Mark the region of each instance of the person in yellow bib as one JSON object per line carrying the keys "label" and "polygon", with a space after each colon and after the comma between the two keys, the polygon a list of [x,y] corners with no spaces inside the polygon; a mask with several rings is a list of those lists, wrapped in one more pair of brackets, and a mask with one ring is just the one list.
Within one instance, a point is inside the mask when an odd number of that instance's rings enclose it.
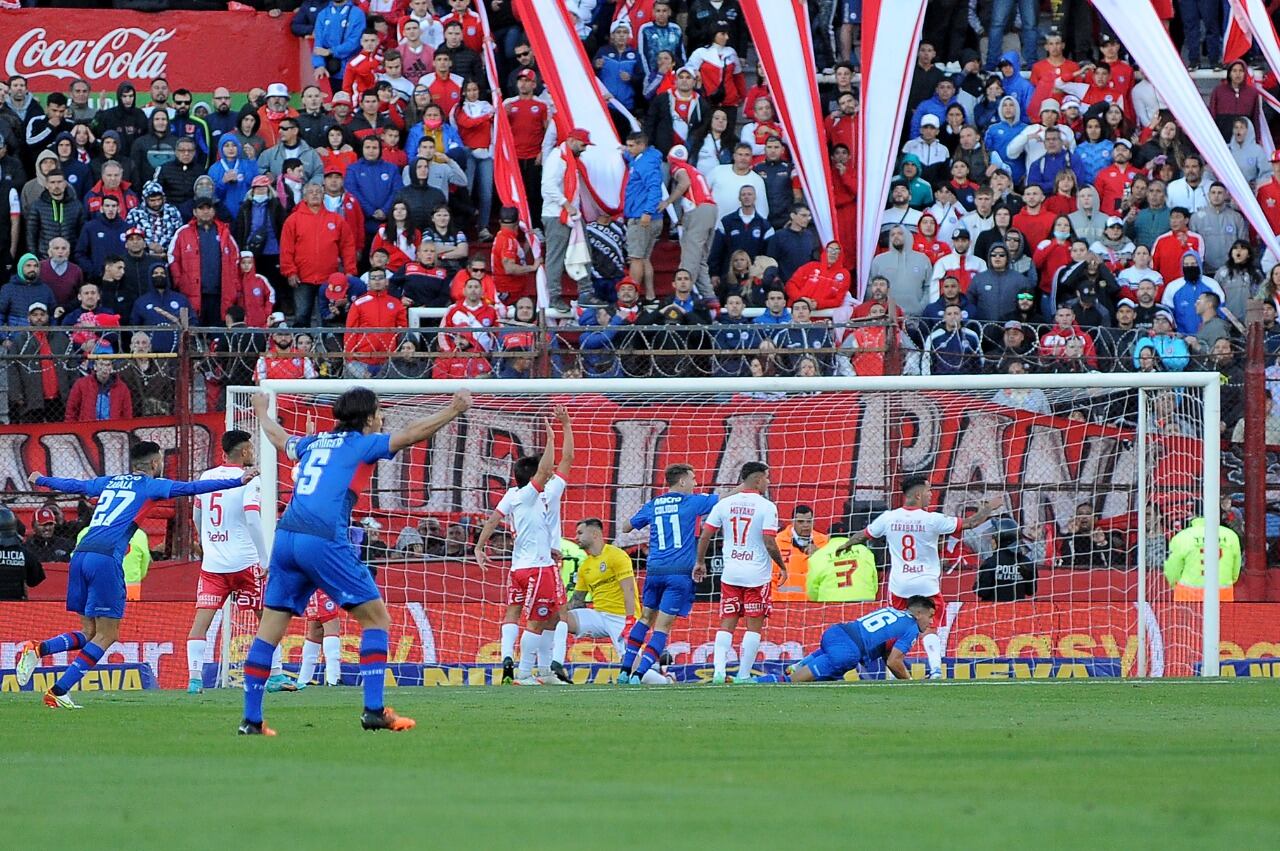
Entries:
{"label": "person in yellow bib", "polygon": [[[1205,518],[1196,516],[1170,540],[1163,573],[1174,593],[1174,601],[1203,601],[1204,585],[1204,562]],[[1238,581],[1241,569],[1241,545],[1237,533],[1222,522],[1219,526],[1219,601],[1232,601],[1234,597],[1234,584]]]}
{"label": "person in yellow bib", "polygon": [[[584,554],[578,568],[572,596],[561,613],[561,620],[567,627],[556,632],[552,652],[552,660],[562,666],[566,657],[568,632],[572,632],[576,638],[609,638],[620,657],[623,649],[621,636],[628,619],[635,617],[637,610],[637,588],[631,558],[624,550],[605,542],[602,521],[594,517],[578,521],[576,529],[578,545]],[[548,678],[546,683],[561,684],[559,678]],[[589,594],[593,608],[585,607]]]}
{"label": "person in yellow bib", "polygon": [[846,602],[876,600],[879,578],[874,554],[865,544],[846,538],[844,529],[838,524],[832,527],[832,536],[825,544],[808,556],[807,573],[805,580],[806,598],[813,602]]}

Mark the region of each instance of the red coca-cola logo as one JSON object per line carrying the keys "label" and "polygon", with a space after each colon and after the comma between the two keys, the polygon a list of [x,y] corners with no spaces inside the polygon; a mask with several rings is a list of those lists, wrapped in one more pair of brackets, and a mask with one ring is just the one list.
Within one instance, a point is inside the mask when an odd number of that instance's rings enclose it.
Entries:
{"label": "red coca-cola logo", "polygon": [[46,77],[61,79],[82,78],[89,81],[102,80],[131,80],[150,79],[164,75],[169,53],[158,48],[177,34],[174,28],[148,30],[136,27],[117,27],[94,39],[76,39],[50,38],[45,27],[35,27],[20,35],[10,47],[5,58],[5,70],[7,75],[21,75],[31,79]]}

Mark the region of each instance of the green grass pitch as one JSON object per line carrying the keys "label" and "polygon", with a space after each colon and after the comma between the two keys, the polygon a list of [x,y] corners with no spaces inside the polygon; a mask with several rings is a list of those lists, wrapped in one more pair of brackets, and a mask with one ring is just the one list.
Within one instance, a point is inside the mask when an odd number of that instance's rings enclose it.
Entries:
{"label": "green grass pitch", "polygon": [[31,694],[0,694],[0,846],[11,849],[381,849],[524,848],[869,849],[924,848],[1275,849],[1280,830],[1280,688],[1272,681],[1217,682],[933,683],[813,687],[757,686],[388,689],[388,702],[419,723],[409,734],[365,733],[357,725],[359,690],[318,688],[267,697],[267,719],[281,733],[276,739],[236,737],[240,693],[216,691],[193,697],[174,692],[84,693],[80,712],[53,712]]}

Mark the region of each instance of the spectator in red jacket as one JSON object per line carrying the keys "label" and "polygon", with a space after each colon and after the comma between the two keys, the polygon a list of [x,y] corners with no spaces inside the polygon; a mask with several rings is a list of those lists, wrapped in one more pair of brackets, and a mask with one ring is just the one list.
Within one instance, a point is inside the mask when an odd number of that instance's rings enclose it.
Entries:
{"label": "spectator in red jacket", "polygon": [[101,211],[101,202],[104,197],[115,197],[120,203],[120,217],[124,217],[140,204],[140,200],[128,181],[123,180],[123,169],[119,162],[110,160],[103,164],[100,178],[87,193],[85,199],[86,212],[90,218]]}
{"label": "spectator in red jacket", "polygon": [[81,377],[72,385],[65,411],[65,422],[101,421],[129,419],[133,416],[132,396],[127,386],[115,374],[114,363],[109,359],[101,358],[94,361],[92,373]]}
{"label": "spectator in red jacket", "polygon": [[280,271],[294,291],[294,327],[311,327],[318,290],[333,271],[344,271],[349,275],[356,275],[356,257],[355,240],[344,216],[329,211],[324,204],[324,190],[319,184],[307,184],[303,191],[303,201],[286,220],[281,236]]}
{"label": "spectator in red jacket", "polygon": [[178,230],[169,248],[169,264],[173,287],[185,296],[191,304],[201,327],[217,327],[223,324],[223,299],[225,293],[235,288],[239,279],[238,262],[240,253],[228,226],[215,218],[215,208],[211,198],[198,198],[195,203],[192,220]]}
{"label": "spectator in red jacket", "polygon": [[450,291],[451,298],[456,302],[463,300],[466,285],[471,281],[477,281],[481,287],[481,297],[486,304],[505,311],[504,307],[499,299],[494,276],[488,274],[487,263],[484,253],[475,253],[470,257],[467,267],[458,271],[451,282]]}
{"label": "spectator in red jacket", "polygon": [[[436,338],[441,352],[460,353],[456,356],[436,359],[432,374],[433,378],[476,378],[490,376],[493,367],[481,353],[491,351],[495,346],[494,335],[484,330],[498,327],[498,316],[493,305],[484,299],[482,281],[473,275],[465,281],[460,295],[441,320],[442,333]],[[443,333],[445,328],[459,330]]]}
{"label": "spectator in red jacket", "polygon": [[1067,356],[1067,343],[1073,339],[1079,339],[1083,346],[1083,357],[1091,369],[1097,369],[1097,358],[1096,349],[1093,339],[1076,324],[1076,316],[1074,310],[1066,305],[1059,305],[1054,315],[1055,323],[1040,339],[1039,354],[1043,361],[1049,362],[1062,359]]}
{"label": "spectator in red jacket", "polygon": [[850,297],[851,274],[841,261],[842,249],[837,241],[827,243],[823,258],[803,264],[798,268],[786,285],[786,292],[789,303],[803,297],[808,299],[816,309],[822,310],[841,307]]}
{"label": "spectator in red jacket", "polygon": [[344,347],[347,357],[345,378],[366,378],[377,372],[397,346],[397,333],[393,331],[371,332],[354,332],[359,328],[386,329],[407,327],[407,309],[401,300],[387,292],[388,282],[386,270],[373,269],[368,272],[368,293],[354,300],[348,314]]}
{"label": "spectator in red jacket", "polygon": [[265,277],[257,272],[254,255],[251,251],[241,251],[237,267],[237,274],[233,285],[224,289],[222,294],[221,307],[223,314],[234,304],[245,311],[245,325],[251,328],[266,328],[269,317],[274,310],[275,291]]}

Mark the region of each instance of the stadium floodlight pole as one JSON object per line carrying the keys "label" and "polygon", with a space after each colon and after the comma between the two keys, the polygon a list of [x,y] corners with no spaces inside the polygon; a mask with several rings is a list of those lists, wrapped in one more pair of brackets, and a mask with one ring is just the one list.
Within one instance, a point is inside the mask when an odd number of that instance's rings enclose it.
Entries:
{"label": "stadium floodlight pole", "polygon": [[1148,605],[1147,594],[1147,568],[1146,564],[1148,523],[1147,478],[1147,455],[1148,447],[1146,439],[1147,412],[1146,408],[1148,396],[1145,388],[1139,388],[1137,412],[1137,511],[1138,515],[1137,560],[1138,577],[1137,590],[1137,613],[1136,632],[1137,644],[1136,675],[1140,678],[1148,676],[1147,645],[1148,641],[1146,619]]}
{"label": "stadium floodlight pole", "polygon": [[1214,380],[1204,386],[1203,407],[1203,511],[1205,526],[1203,565],[1204,570],[1202,639],[1203,647],[1201,672],[1204,677],[1219,677],[1220,591],[1219,583],[1220,561],[1219,528],[1221,515],[1220,498],[1220,383],[1217,373],[1210,373]]}

